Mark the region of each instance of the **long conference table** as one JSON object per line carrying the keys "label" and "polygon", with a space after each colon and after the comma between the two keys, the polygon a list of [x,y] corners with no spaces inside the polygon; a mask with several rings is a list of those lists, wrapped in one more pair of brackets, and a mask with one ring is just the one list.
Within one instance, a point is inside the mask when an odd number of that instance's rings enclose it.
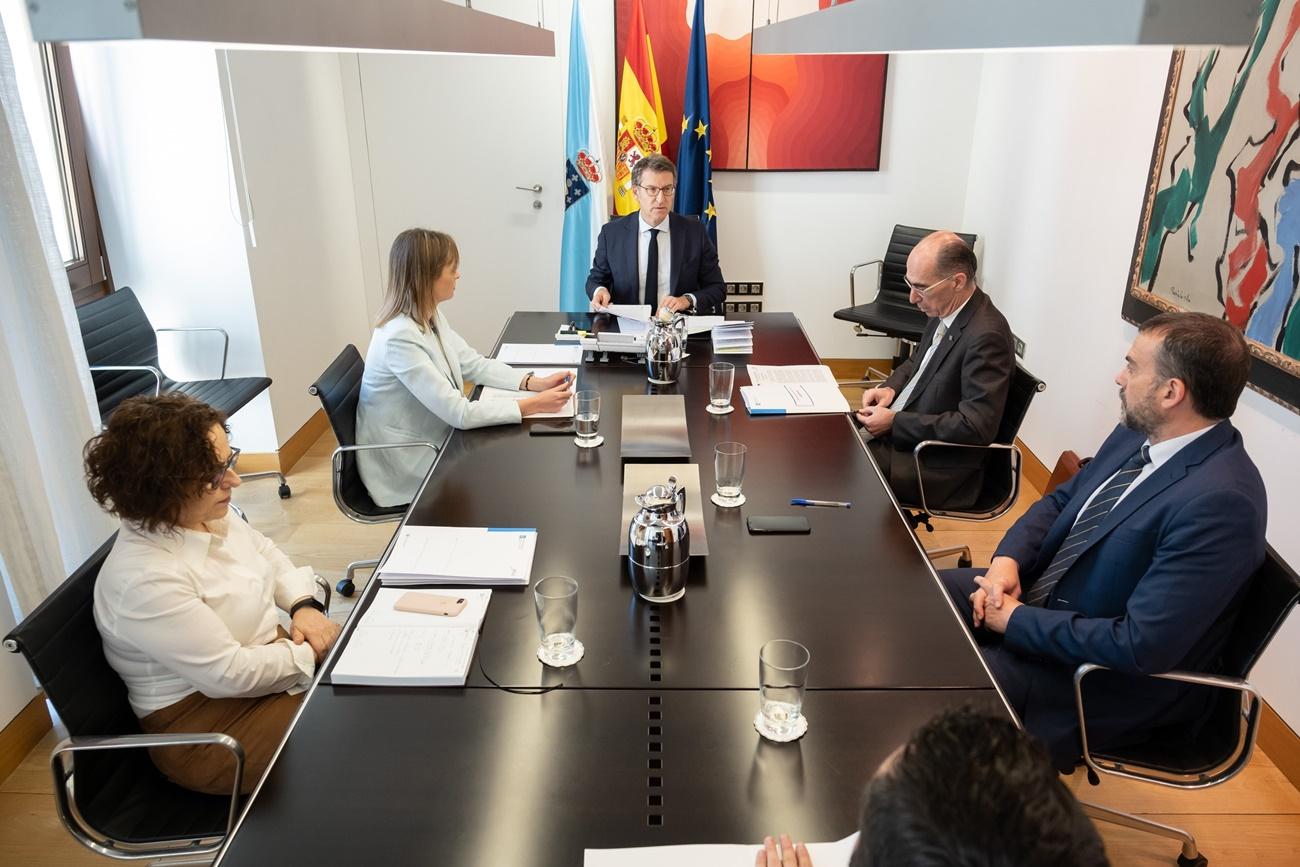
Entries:
{"label": "long conference table", "polygon": [[[602,392],[601,448],[577,449],[569,436],[529,436],[528,424],[452,433],[403,520],[408,525],[537,527],[533,576],[570,575],[580,583],[577,629],[586,656],[571,669],[546,669],[535,657],[538,639],[532,588],[494,588],[468,681],[463,688],[334,687],[327,673],[380,582],[369,582],[269,771],[219,855],[219,865],[328,864],[582,865],[584,849],[711,842],[751,843],[784,830],[807,842],[840,839],[856,830],[862,786],[877,766],[920,725],[943,709],[966,704],[1011,713],[848,417],[840,415],[748,416],[736,391],[730,416],[707,413],[711,343],[693,338],[677,385],[650,386],[643,366],[617,360],[581,366],[577,387]],[[621,395],[684,394],[692,458],[699,466],[706,528],[710,553],[693,559],[685,597],[669,605],[651,605],[634,595],[618,545],[622,533]],[[755,731],[759,647],[771,638],[793,638],[810,649],[806,736],[789,745],[766,742]],[[737,388],[749,382],[744,364],[817,364],[819,359],[793,314],[747,314],[755,323],[753,356],[734,356]],[[742,508],[722,509],[711,505],[714,444],[733,439],[749,446]],[[500,343],[550,343],[561,323],[589,324],[588,314],[514,313],[499,338]],[[809,518],[813,531],[807,536],[751,536],[745,516],[795,514]],[[851,501],[852,509],[791,508],[792,496]],[[539,695],[528,689],[561,685]]]}

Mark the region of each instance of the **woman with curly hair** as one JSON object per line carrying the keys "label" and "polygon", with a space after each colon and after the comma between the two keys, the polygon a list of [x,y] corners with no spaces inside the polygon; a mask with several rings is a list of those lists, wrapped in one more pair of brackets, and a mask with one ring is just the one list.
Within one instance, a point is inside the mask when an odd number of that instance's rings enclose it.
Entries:
{"label": "woman with curly hair", "polygon": [[[242,790],[248,794],[261,778],[301,701],[301,694],[340,632],[314,597],[315,581],[310,567],[295,567],[273,543],[241,520],[228,517],[232,490],[241,483],[233,468],[240,450],[230,447],[223,413],[182,394],[126,399],[111,415],[106,429],[87,443],[84,456],[88,487],[97,502],[122,521],[118,537],[99,574],[94,591],[94,612],[108,662],[125,682],[130,702],[146,733],[225,732],[240,742],[246,756]],[[173,782],[195,791],[227,795],[233,786],[234,761],[219,745],[150,750],[155,763]],[[277,608],[291,615],[292,632],[280,626]]]}

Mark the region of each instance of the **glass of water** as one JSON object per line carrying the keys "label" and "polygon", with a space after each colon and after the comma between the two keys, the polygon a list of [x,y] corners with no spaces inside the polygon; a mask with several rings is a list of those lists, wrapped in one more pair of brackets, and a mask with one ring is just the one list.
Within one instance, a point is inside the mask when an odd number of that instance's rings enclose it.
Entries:
{"label": "glass of water", "polygon": [[710,501],[723,508],[732,508],[740,506],[746,501],[742,491],[746,460],[747,448],[744,444],[736,442],[723,442],[715,446],[715,491]]}
{"label": "glass of water", "polygon": [[582,658],[585,649],[580,641],[574,635],[578,606],[578,584],[573,578],[562,576],[549,576],[541,579],[535,584],[534,593],[540,636],[540,644],[537,650],[537,658],[546,665],[554,667],[565,667],[573,665]]}
{"label": "glass of water", "polygon": [[735,365],[725,362],[712,362],[709,367],[709,383],[710,403],[707,409],[711,413],[720,415],[732,412],[731,399],[734,381]]}
{"label": "glass of water", "polygon": [[575,393],[575,431],[577,435],[574,441],[577,446],[585,448],[593,448],[600,445],[605,441],[597,433],[600,413],[601,399],[599,391],[591,390],[583,390]]}
{"label": "glass of water", "polygon": [[806,687],[810,653],[802,644],[791,640],[775,639],[763,644],[759,656],[760,684],[760,706],[754,720],[754,726],[764,738],[780,742],[792,741],[800,737],[807,731],[808,723],[802,712],[802,704]]}

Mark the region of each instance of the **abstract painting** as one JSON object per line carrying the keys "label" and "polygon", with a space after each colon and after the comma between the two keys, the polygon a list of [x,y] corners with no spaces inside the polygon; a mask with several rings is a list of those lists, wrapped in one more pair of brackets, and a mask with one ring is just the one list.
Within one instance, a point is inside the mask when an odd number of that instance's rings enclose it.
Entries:
{"label": "abstract painting", "polygon": [[[879,170],[887,62],[886,55],[831,55],[757,56],[750,51],[753,26],[767,23],[768,0],[708,0],[705,7],[712,124],[712,170]],[[668,128],[663,153],[676,158],[680,128],[673,120],[681,118],[693,0],[642,0]],[[633,0],[615,0],[615,96],[619,93]],[[779,7],[782,19],[829,5],[829,0],[788,0]]]}
{"label": "abstract painting", "polygon": [[1245,332],[1254,355],[1250,384],[1255,390],[1300,413],[1300,43],[1300,4],[1295,0],[1264,0],[1255,38],[1248,47],[1191,49],[1174,53],[1123,308],[1124,318],[1137,324],[1161,311],[1190,310],[1221,316]]}

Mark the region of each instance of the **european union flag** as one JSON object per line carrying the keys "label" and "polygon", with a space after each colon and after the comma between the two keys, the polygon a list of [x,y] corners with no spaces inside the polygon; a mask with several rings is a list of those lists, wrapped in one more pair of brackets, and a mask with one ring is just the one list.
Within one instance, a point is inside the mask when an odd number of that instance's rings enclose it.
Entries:
{"label": "european union flag", "polygon": [[678,177],[675,209],[681,214],[697,216],[704,223],[711,238],[716,246],[716,217],[711,180],[711,143],[707,49],[704,19],[704,0],[696,0],[693,20],[683,107],[682,129],[677,160]]}

